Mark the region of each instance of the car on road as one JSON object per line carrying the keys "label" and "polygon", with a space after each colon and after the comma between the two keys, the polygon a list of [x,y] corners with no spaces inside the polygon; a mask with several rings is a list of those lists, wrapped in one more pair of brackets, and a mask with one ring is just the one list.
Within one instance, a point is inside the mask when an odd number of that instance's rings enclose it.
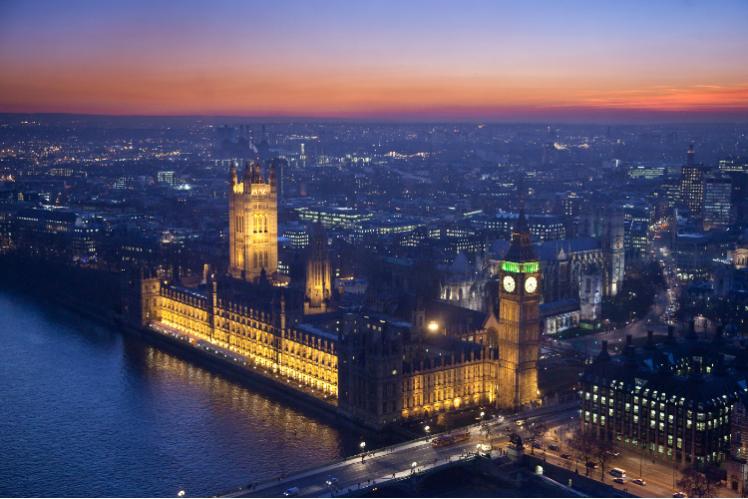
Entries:
{"label": "car on road", "polygon": [[674,498],[686,498],[688,497],[686,493],[681,491],[679,491],[672,494],[673,499]]}
{"label": "car on road", "polygon": [[606,451],[606,454],[612,457],[618,457],[620,456],[620,452],[616,451]]}
{"label": "car on road", "polygon": [[626,483],[626,479],[622,477],[617,477],[612,480],[616,483],[622,484]]}
{"label": "car on road", "polygon": [[292,487],[283,492],[283,496],[286,497],[294,497],[298,496],[300,492],[298,487]]}
{"label": "car on road", "polygon": [[549,446],[548,444],[548,449],[552,451],[556,452],[560,450],[559,446],[556,444],[550,444]]}
{"label": "car on road", "polygon": [[572,456],[570,454],[564,453],[559,456],[563,459],[570,460]]}
{"label": "car on road", "polygon": [[337,486],[338,483],[338,479],[336,477],[332,476],[331,476],[329,477],[328,477],[325,483],[329,487]]}
{"label": "car on road", "polygon": [[637,479],[632,480],[633,483],[642,486],[646,486],[646,481],[640,478],[635,478]]}
{"label": "car on road", "polygon": [[538,449],[542,449],[542,444],[539,442],[533,442],[532,445],[533,448]]}
{"label": "car on road", "polygon": [[592,461],[588,461],[586,464],[586,467],[592,469],[598,469],[599,466],[597,462]]}

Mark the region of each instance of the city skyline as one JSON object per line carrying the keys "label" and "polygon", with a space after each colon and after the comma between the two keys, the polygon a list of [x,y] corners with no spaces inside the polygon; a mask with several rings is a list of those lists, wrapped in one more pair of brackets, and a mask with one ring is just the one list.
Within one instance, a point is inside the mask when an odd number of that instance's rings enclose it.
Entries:
{"label": "city skyline", "polygon": [[202,115],[392,120],[581,121],[734,121],[748,118],[748,67],[742,63],[748,48],[748,37],[739,27],[748,10],[744,2],[697,3],[664,1],[653,6],[639,1],[620,5],[574,2],[561,5],[546,2],[514,3],[362,3],[328,2],[311,4],[292,2],[157,5],[80,2],[63,6],[7,2],[0,7],[0,63],[5,70],[0,78],[0,112],[138,115]]}
{"label": "city skyline", "polygon": [[745,497],[748,490],[748,63],[748,1],[396,0],[34,1],[0,0],[0,381],[0,497]]}

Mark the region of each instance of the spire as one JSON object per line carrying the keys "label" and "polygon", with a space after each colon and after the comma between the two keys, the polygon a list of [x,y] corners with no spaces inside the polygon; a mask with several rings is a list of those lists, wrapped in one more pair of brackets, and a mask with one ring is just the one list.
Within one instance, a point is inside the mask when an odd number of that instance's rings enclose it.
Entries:
{"label": "spire", "polygon": [[511,244],[506,256],[506,260],[514,262],[523,262],[533,260],[537,260],[531,243],[530,234],[524,208],[524,183],[521,177],[518,183],[518,201],[519,213],[518,218],[512,233]]}
{"label": "spire", "polygon": [[258,162],[253,162],[252,167],[252,183],[262,183],[263,181],[262,175],[261,168]]}
{"label": "spire", "polygon": [[695,164],[695,155],[694,144],[692,143],[688,145],[687,156],[687,166],[694,166]]}
{"label": "spire", "polygon": [[601,350],[597,357],[597,361],[609,361],[611,357],[610,356],[608,349],[608,341],[603,339],[601,347]]}
{"label": "spire", "polygon": [[268,182],[271,186],[271,187],[275,188],[276,184],[276,171],[275,162],[271,162],[270,166],[268,169]]}
{"label": "spire", "polygon": [[[252,163],[248,160],[245,164],[245,166],[242,177],[243,177],[243,181],[246,185],[248,189],[248,184],[251,184],[253,180],[252,178],[252,174],[253,170]],[[249,191],[244,191],[247,192]]]}
{"label": "spire", "polygon": [[520,206],[518,218],[514,231],[517,232],[529,232],[528,225],[525,213],[524,202]]}
{"label": "spire", "polygon": [[515,232],[527,232],[527,222],[525,214],[525,200],[526,190],[524,180],[524,176],[520,176],[517,182],[517,191],[518,219],[514,229]]}
{"label": "spire", "polygon": [[230,178],[232,185],[238,183],[238,174],[237,170],[236,163],[232,161],[231,163],[230,170]]}
{"label": "spire", "polygon": [[635,348],[633,344],[633,338],[631,334],[626,334],[626,342],[624,350],[624,354],[628,360],[632,360],[634,357],[636,352]]}
{"label": "spire", "polygon": [[651,330],[647,330],[647,338],[646,347],[649,349],[653,349],[655,348],[654,335],[654,331],[650,329]]}

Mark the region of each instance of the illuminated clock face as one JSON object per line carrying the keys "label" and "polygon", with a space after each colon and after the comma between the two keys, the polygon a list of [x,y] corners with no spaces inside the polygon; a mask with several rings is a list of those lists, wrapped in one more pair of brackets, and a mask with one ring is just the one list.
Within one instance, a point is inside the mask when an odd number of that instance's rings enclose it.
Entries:
{"label": "illuminated clock face", "polygon": [[505,291],[510,293],[514,291],[516,286],[515,280],[512,276],[508,275],[503,278],[503,287]]}
{"label": "illuminated clock face", "polygon": [[528,293],[532,293],[536,291],[538,283],[536,277],[532,276],[530,276],[525,280],[524,287],[526,292]]}

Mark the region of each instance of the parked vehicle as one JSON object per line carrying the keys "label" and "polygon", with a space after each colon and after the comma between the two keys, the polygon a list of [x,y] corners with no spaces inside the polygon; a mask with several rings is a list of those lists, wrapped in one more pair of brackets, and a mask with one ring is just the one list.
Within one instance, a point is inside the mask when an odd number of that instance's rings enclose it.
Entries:
{"label": "parked vehicle", "polygon": [[674,498],[686,498],[688,497],[686,493],[681,491],[677,491],[679,492],[675,492],[672,496]]}
{"label": "parked vehicle", "polygon": [[300,492],[298,487],[292,487],[283,492],[283,496],[286,497],[294,497],[298,496]]}
{"label": "parked vehicle", "polygon": [[616,483],[622,484],[626,483],[626,479],[622,477],[617,477],[616,479],[615,477],[613,481]]}
{"label": "parked vehicle", "polygon": [[588,461],[586,464],[586,467],[592,469],[597,469],[599,466],[597,462],[592,461]]}
{"label": "parked vehicle", "polygon": [[549,446],[548,444],[548,449],[552,451],[556,451],[556,452],[560,450],[560,447],[556,444],[550,444]]}
{"label": "parked vehicle", "polygon": [[561,458],[564,459],[568,460],[571,459],[572,456],[569,454],[565,453],[560,455]]}
{"label": "parked vehicle", "polygon": [[642,486],[646,486],[646,481],[640,478],[638,478],[631,481],[634,482],[632,483]]}

